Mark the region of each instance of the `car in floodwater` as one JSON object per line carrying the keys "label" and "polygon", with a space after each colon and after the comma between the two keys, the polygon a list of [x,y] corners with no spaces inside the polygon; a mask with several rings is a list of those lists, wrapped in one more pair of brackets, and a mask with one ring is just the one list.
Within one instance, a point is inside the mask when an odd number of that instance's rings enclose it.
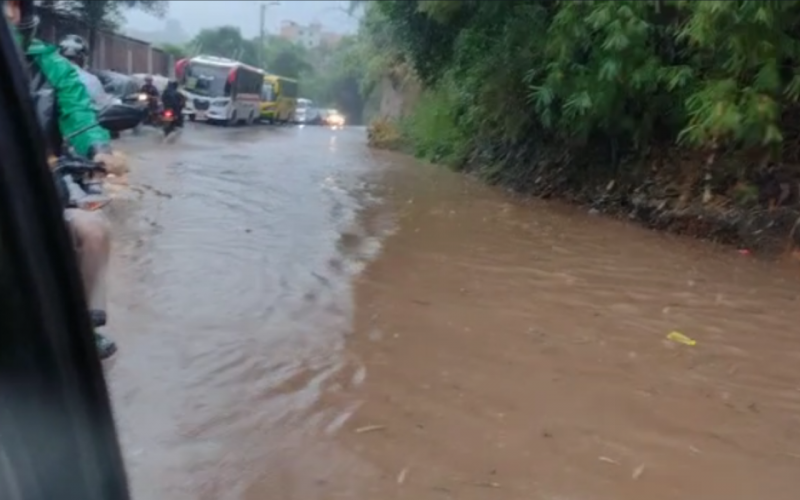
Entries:
{"label": "car in floodwater", "polygon": [[305,98],[297,98],[297,106],[294,119],[295,123],[308,125],[319,124],[321,119],[320,109],[316,107],[313,101]]}
{"label": "car in floodwater", "polygon": [[334,127],[342,127],[345,125],[346,121],[345,117],[336,109],[324,109],[321,114],[321,118],[322,124],[327,126]]}
{"label": "car in floodwater", "polygon": [[109,70],[97,70],[92,73],[98,77],[104,88],[107,93],[124,101],[128,97],[138,93],[141,86],[136,79],[131,76],[121,73]]}

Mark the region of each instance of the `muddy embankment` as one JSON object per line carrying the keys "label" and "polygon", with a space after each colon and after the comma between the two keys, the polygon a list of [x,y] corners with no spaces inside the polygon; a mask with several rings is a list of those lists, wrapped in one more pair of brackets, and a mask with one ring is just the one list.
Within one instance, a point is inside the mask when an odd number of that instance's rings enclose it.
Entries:
{"label": "muddy embankment", "polygon": [[734,246],[744,251],[767,257],[795,255],[800,242],[797,226],[800,221],[800,178],[798,172],[787,166],[754,167],[759,161],[739,152],[716,156],[692,153],[673,149],[654,151],[642,158],[620,162],[617,167],[610,166],[602,152],[531,146],[509,151],[488,167],[478,156],[464,168],[465,172],[473,173],[521,194],[563,200],[584,206],[593,215],[605,214],[634,221],[652,229],[665,231]]}
{"label": "muddy embankment", "polygon": [[[583,206],[593,215],[603,214],[628,219],[650,228],[725,244],[766,257],[800,256],[800,169],[787,165],[766,164],[761,156],[736,152],[696,153],[673,148],[654,148],[645,155],[634,153],[612,164],[608,148],[566,147],[532,143],[506,147],[476,147],[472,157],[460,169],[520,195],[562,200]],[[382,86],[381,117],[373,121],[368,129],[368,142],[374,148],[410,151],[414,149],[404,139],[396,123],[412,107],[418,96],[418,89],[399,87],[388,80]]]}

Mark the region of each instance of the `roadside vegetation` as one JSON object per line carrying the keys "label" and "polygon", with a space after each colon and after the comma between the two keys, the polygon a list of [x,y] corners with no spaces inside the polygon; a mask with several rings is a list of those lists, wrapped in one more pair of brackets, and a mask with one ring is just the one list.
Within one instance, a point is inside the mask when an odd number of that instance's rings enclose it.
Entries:
{"label": "roadside vegetation", "polygon": [[359,41],[363,46],[364,86],[373,85],[378,78],[390,78],[394,89],[404,88],[398,81],[413,78],[423,91],[409,112],[379,115],[369,135],[377,146],[383,133],[417,156],[480,175],[485,180],[542,196],[557,196],[592,205],[596,210],[626,214],[649,225],[729,241],[769,247],[763,237],[785,238],[797,220],[798,182],[796,165],[800,164],[800,1],[561,1],[389,0],[352,3],[364,12]]}

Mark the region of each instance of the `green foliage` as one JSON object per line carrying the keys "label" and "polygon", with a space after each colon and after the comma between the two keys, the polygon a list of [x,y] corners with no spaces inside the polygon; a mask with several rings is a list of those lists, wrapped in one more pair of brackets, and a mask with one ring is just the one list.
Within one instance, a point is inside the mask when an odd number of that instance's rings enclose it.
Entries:
{"label": "green foliage", "polygon": [[301,74],[313,72],[313,67],[309,51],[302,47],[276,36],[269,36],[264,40],[263,48],[261,38],[245,39],[237,26],[219,26],[219,27],[203,29],[193,38],[185,52],[193,54],[204,54],[234,59],[256,67],[261,67],[272,73],[291,78],[299,78]]}
{"label": "green foliage", "polygon": [[433,89],[424,92],[417,106],[417,112],[406,118],[402,123],[402,128],[416,155],[429,161],[440,162],[456,165],[463,164],[470,147],[470,138],[458,124],[458,115],[453,96],[443,89]]}
{"label": "green foliage", "polygon": [[240,28],[233,26],[221,26],[214,28],[207,28],[200,31],[190,43],[196,53],[238,60],[253,66],[260,66],[260,54],[256,43],[243,37]]}
{"label": "green foliage", "polygon": [[165,52],[173,57],[176,61],[187,57],[190,55],[190,51],[188,47],[172,44],[167,43],[159,45],[159,48]]}
{"label": "green foliage", "polygon": [[313,72],[314,68],[311,62],[311,56],[308,50],[301,46],[297,45],[278,37],[271,36],[268,39],[264,48],[264,61],[266,69],[272,73],[291,78],[297,79],[303,74],[309,74]]}
{"label": "green foliage", "polygon": [[361,88],[364,72],[362,62],[361,45],[356,37],[343,37],[335,51],[318,51],[314,63],[315,69],[314,73],[305,76],[301,88],[305,95],[322,106],[337,108],[348,117],[348,122],[355,124],[361,122],[365,101]]}
{"label": "green foliage", "polygon": [[[530,142],[558,148],[593,148],[600,144],[619,161],[619,154],[638,154],[654,143],[695,148],[778,148],[796,130],[800,95],[800,1],[710,1],[624,0],[564,1],[553,0],[488,2],[473,0],[384,0],[366,5],[361,36],[390,57],[377,66],[386,76],[388,67],[406,60],[427,88],[426,96],[409,122],[409,133],[423,154],[464,159],[464,138],[469,137],[474,148],[519,146]],[[369,25],[381,21],[380,31]]]}
{"label": "green foliage", "polygon": [[401,38],[402,33],[397,26],[390,22],[389,18],[375,3],[363,2],[351,2],[363,11],[359,33],[355,40],[351,65],[361,67],[360,89],[363,96],[368,96],[373,92],[383,77],[393,74],[393,70],[405,64],[406,60],[398,42]]}
{"label": "green foliage", "polygon": [[[445,2],[430,2],[423,4],[428,6],[427,12],[420,11],[420,3],[416,1],[382,1],[373,3],[374,7],[387,22],[385,26],[387,30],[385,36],[391,37],[392,44],[396,46],[399,51],[408,55],[412,58],[417,73],[425,83],[431,84],[442,75],[442,71],[447,67],[453,56],[453,47],[458,34],[459,16],[453,15],[453,30],[436,20],[445,16],[432,16]],[[459,13],[450,6],[444,9],[449,13]],[[457,5],[464,3],[453,1]]]}

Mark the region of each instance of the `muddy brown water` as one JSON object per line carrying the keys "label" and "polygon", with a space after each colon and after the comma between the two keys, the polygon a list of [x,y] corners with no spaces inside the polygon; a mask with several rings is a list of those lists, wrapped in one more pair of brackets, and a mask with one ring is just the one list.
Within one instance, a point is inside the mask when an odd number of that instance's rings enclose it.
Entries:
{"label": "muddy brown water", "polygon": [[[795,267],[760,262],[726,249],[657,234],[555,204],[519,200],[458,175],[396,155],[366,150],[363,130],[268,128],[234,130],[192,126],[175,145],[159,145],[153,136],[126,139],[125,146],[137,160],[132,201],[120,200],[113,209],[117,227],[112,293],[112,332],[122,351],[107,370],[135,499],[281,500],[500,499],[584,500],[795,499],[800,485],[800,279]],[[693,347],[665,340],[672,330],[697,340]]]}

